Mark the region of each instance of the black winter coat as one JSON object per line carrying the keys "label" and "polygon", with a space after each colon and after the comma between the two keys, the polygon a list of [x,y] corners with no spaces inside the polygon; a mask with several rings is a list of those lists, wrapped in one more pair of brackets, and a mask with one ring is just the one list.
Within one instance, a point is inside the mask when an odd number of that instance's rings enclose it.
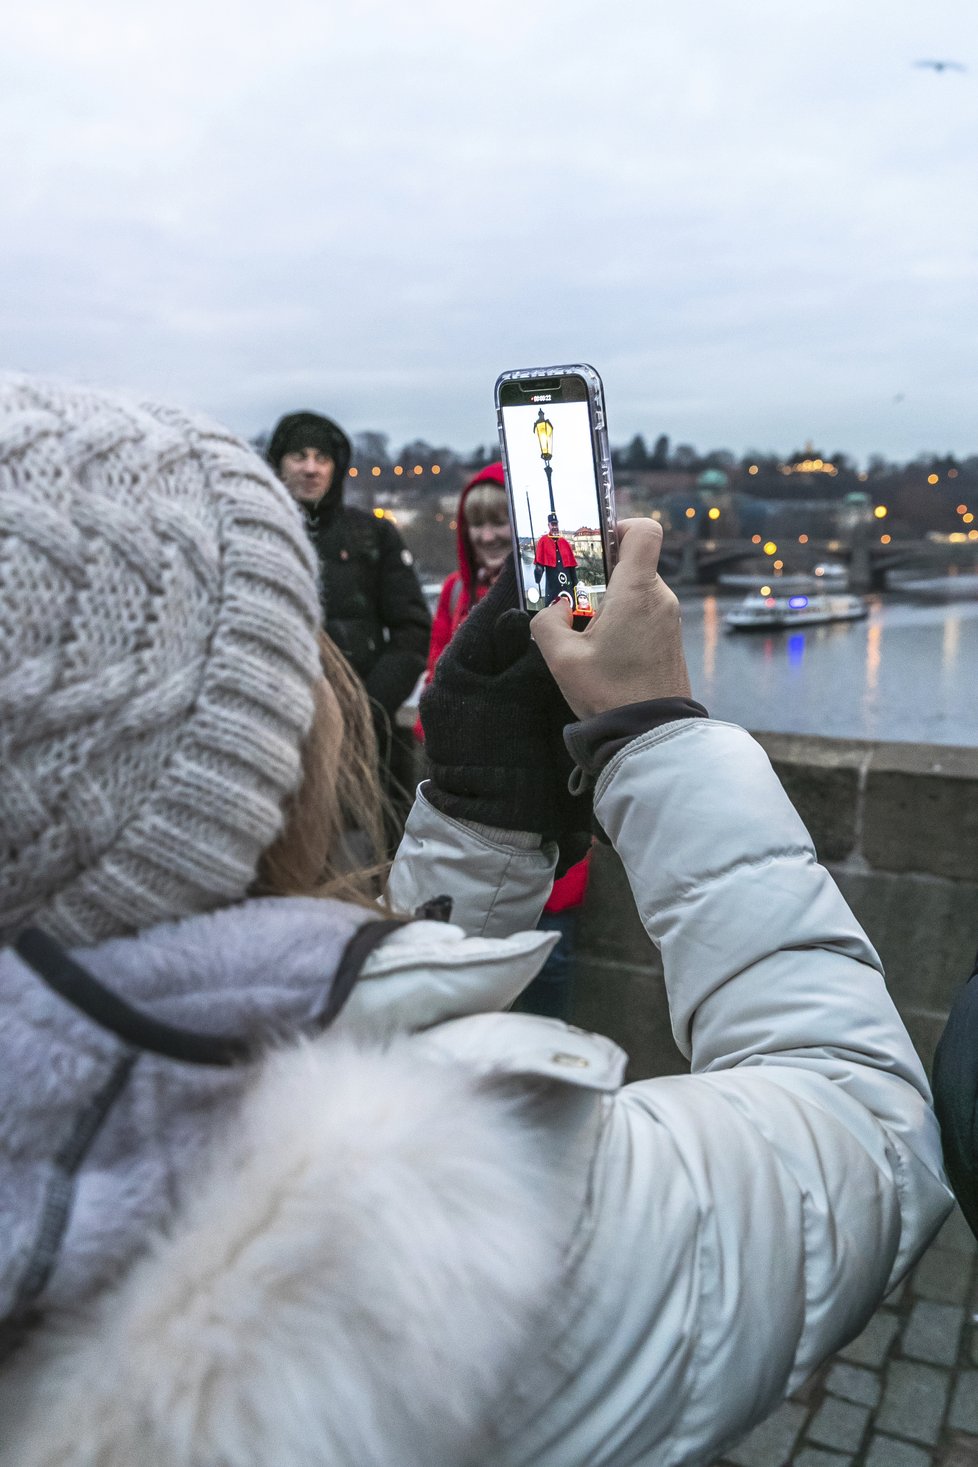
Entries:
{"label": "black winter coat", "polygon": [[331,507],[328,497],[306,513],[307,524],[320,564],[323,621],[326,632],[345,655],[365,686],[368,694],[392,720],[424,671],[432,621],[409,553],[392,523],[341,503]]}

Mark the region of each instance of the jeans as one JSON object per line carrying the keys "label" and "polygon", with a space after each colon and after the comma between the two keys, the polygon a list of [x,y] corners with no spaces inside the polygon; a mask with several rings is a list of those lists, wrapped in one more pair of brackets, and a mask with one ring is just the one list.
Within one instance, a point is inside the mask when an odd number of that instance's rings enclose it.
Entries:
{"label": "jeans", "polygon": [[559,932],[559,939],[541,971],[519,998],[513,1008],[517,1010],[566,1020],[570,1015],[576,952],[576,936],[579,908],[569,908],[555,913],[543,912],[538,925],[538,930]]}

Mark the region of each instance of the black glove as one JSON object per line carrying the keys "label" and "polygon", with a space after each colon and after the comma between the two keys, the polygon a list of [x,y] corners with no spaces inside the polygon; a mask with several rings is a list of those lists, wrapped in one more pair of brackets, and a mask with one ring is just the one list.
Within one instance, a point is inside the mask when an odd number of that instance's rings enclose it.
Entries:
{"label": "black glove", "polygon": [[468,615],[437,662],[433,680],[421,697],[420,712],[433,789],[428,792],[433,804],[450,816],[506,829],[537,832],[572,849],[571,835],[590,829],[591,798],[570,795],[567,784],[573,765],[562,738],[563,726],[575,720],[530,635],[529,617],[517,609],[515,569],[511,556],[490,592]]}

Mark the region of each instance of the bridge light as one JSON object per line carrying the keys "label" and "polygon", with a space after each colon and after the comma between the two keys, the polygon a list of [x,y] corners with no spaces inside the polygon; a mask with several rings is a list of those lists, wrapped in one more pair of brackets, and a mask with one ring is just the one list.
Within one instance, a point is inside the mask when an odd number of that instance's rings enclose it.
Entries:
{"label": "bridge light", "polygon": [[780,572],[783,568],[783,560],[778,559],[773,562],[773,567],[775,571]]}
{"label": "bridge light", "polygon": [[772,588],[768,585],[765,585],[760,588],[760,594],[765,597],[771,596],[771,592]]}
{"label": "bridge light", "polygon": [[974,520],[975,517],[974,514],[969,512],[962,516],[962,522],[966,524],[971,524]]}
{"label": "bridge light", "polygon": [[927,476],[927,483],[931,485],[936,485],[939,481],[939,477],[935,472]]}
{"label": "bridge light", "polygon": [[438,475],[441,471],[441,467],[437,464],[433,464],[431,467],[431,473],[434,475]]}
{"label": "bridge light", "polygon": [[798,544],[807,544],[809,540],[808,534],[801,534],[798,538]]}
{"label": "bridge light", "polygon": [[958,471],[956,468],[952,468],[947,471],[947,477],[950,479],[956,478],[958,475]]}
{"label": "bridge light", "polygon": [[358,470],[356,466],[349,468],[349,477],[354,478],[358,477]]}
{"label": "bridge light", "polygon": [[372,475],[375,477],[379,477],[382,471],[379,466],[374,466],[371,470]]}
{"label": "bridge light", "polygon": [[881,519],[885,518],[888,512],[887,507],[883,505],[877,505],[874,509],[873,513],[877,519]]}
{"label": "bridge light", "polygon": [[709,509],[708,514],[709,519],[714,521],[720,518],[720,509],[714,506]]}
{"label": "bridge light", "polygon": [[748,473],[751,475],[756,475],[759,471],[758,465],[753,464],[748,467]]}
{"label": "bridge light", "polygon": [[762,538],[760,534],[754,534],[752,537],[752,544],[760,544]]}
{"label": "bridge light", "polygon": [[962,515],[968,512],[968,508],[966,504],[959,504],[956,508],[956,513]]}
{"label": "bridge light", "polygon": [[692,507],[688,507],[685,512],[685,516],[689,519],[693,518],[696,514],[696,510]]}
{"label": "bridge light", "polygon": [[880,543],[884,545],[891,543],[891,537],[888,533],[881,535],[880,539]]}
{"label": "bridge light", "polygon": [[399,465],[395,465],[393,469],[394,476],[400,476],[404,474],[403,466]]}
{"label": "bridge light", "polygon": [[766,555],[771,556],[775,555],[777,552],[777,546],[775,542],[771,541],[766,541],[763,546],[763,551]]}
{"label": "bridge light", "polygon": [[385,512],[383,508],[379,507],[375,507],[373,510],[373,515],[377,518],[382,520],[385,516]]}
{"label": "bridge light", "polygon": [[974,540],[978,540],[978,530],[972,530],[968,531],[968,537],[969,541]]}

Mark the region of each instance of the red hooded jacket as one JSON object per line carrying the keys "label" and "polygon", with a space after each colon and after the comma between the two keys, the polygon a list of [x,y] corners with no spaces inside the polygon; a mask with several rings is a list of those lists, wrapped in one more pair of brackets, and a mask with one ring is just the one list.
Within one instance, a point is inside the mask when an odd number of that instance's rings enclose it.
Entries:
{"label": "red hooded jacket", "polygon": [[[443,583],[433,620],[425,682],[430,682],[438,658],[473,605],[487,593],[490,584],[480,578],[465,511],[466,498],[476,486],[487,482],[506,486],[502,462],[495,462],[482,469],[469,480],[462,491],[456,516],[458,569],[450,574]],[[552,913],[579,906],[584,901],[589,873],[589,855],[573,866],[561,877],[556,880],[545,910]],[[419,717],[414,727],[419,741],[424,739]]]}

